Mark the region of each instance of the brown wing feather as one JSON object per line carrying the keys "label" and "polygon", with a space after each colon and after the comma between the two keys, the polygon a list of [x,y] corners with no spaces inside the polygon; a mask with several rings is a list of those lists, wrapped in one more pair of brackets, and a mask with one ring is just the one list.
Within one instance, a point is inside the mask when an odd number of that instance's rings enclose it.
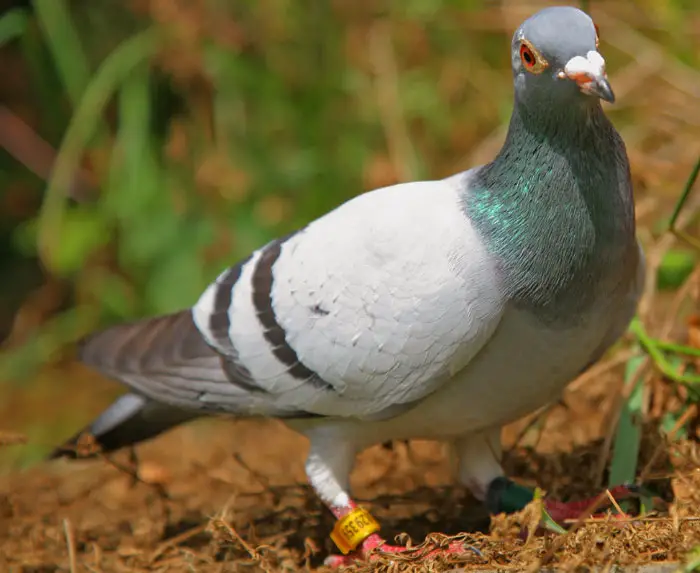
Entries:
{"label": "brown wing feather", "polygon": [[221,355],[207,345],[194,323],[190,311],[186,310],[172,314],[114,326],[89,337],[82,343],[79,355],[81,361],[97,370],[130,386],[139,392],[155,400],[174,405],[198,410],[239,412],[250,406],[251,387],[249,381],[241,380],[240,386]]}
{"label": "brown wing feather", "polygon": [[83,341],[79,355],[81,361],[102,371],[139,371],[146,370],[163,360],[164,356],[189,360],[210,359],[219,355],[207,345],[194,324],[190,310],[184,310],[176,313],[117,325],[92,335]]}

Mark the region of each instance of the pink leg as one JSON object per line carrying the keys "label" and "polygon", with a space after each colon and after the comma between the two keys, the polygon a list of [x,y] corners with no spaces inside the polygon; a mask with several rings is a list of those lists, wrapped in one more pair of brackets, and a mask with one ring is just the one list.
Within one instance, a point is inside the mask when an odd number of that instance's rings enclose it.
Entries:
{"label": "pink leg", "polygon": [[[610,500],[606,493],[604,492],[596,496],[588,499],[577,501],[564,502],[544,499],[545,508],[554,521],[564,526],[570,524],[564,523],[571,520],[577,520],[581,518],[598,517],[604,515],[594,513],[591,515],[586,515],[586,511],[595,511],[602,507],[610,506]],[[634,487],[622,485],[610,489],[610,493],[616,501],[620,501],[631,498],[637,495]],[[621,517],[628,517],[624,515]]]}
{"label": "pink leg", "polygon": [[[332,567],[337,567],[350,565],[354,562],[372,559],[371,551],[379,547],[382,553],[401,553],[409,550],[407,547],[388,544],[379,534],[373,533],[366,538],[356,550],[346,555],[330,555],[325,560],[325,565]],[[481,554],[477,549],[459,542],[455,542],[444,548],[434,549],[423,553],[421,557],[430,557],[439,554],[448,554],[461,555],[471,551]],[[331,507],[330,509],[337,519],[340,519],[352,510],[358,506],[351,500],[347,507]]]}

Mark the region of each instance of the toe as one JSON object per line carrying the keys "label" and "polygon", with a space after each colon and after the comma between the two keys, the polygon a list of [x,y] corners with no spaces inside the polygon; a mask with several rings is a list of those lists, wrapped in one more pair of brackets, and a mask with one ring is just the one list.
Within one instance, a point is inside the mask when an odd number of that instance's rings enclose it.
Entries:
{"label": "toe", "polygon": [[357,560],[357,557],[352,555],[340,555],[334,554],[326,557],[324,561],[324,565],[333,568],[338,568],[348,566]]}

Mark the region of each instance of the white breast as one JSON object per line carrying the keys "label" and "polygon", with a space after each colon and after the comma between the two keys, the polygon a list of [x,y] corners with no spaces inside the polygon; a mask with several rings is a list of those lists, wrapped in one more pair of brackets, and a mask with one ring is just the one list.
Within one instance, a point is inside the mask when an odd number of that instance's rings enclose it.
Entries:
{"label": "white breast", "polygon": [[609,328],[613,311],[602,306],[586,325],[563,332],[544,329],[530,314],[513,309],[506,310],[497,330],[484,348],[465,369],[411,410],[390,420],[368,423],[345,421],[339,422],[347,427],[347,432],[360,447],[393,439],[447,439],[490,428],[499,427],[557,399],[565,387],[583,368]]}
{"label": "white breast", "polygon": [[405,184],[360,198],[343,208],[342,217],[327,216],[311,224],[304,232],[285,243],[275,270],[273,298],[278,320],[301,361],[322,378],[340,389],[338,393],[303,398],[314,411],[363,417],[390,405],[406,403],[425,395],[429,386],[437,386],[451,373],[470,361],[496,326],[503,303],[497,289],[493,263],[461,209],[457,190],[445,182]]}

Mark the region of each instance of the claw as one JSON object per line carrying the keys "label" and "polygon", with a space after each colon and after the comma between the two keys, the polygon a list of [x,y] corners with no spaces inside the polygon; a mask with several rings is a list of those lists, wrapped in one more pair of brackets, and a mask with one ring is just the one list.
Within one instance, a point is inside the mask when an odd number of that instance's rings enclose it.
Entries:
{"label": "claw", "polygon": [[[504,477],[498,477],[490,484],[487,495],[486,502],[492,514],[505,513],[511,513],[523,509],[533,498],[533,493],[530,489],[519,485]],[[579,501],[564,502],[548,499],[544,499],[544,508],[552,519],[560,525],[565,527],[568,522],[577,520],[582,517],[591,517],[585,512],[595,511],[602,507],[611,506],[611,501],[607,495],[601,494],[592,498]],[[616,502],[631,499],[654,496],[646,487],[636,484],[629,483],[610,488],[609,493]],[[604,514],[594,513],[592,517],[600,517]],[[628,518],[624,514],[622,518]]]}
{"label": "claw", "polygon": [[324,565],[335,568],[351,565],[359,561],[371,561],[387,554],[410,553],[421,559],[434,557],[438,555],[448,555],[452,556],[463,555],[470,551],[483,559],[484,557],[481,551],[477,548],[459,541],[450,543],[449,547],[442,547],[434,549],[420,548],[410,548],[388,544],[383,538],[376,534],[371,534],[357,550],[347,555],[330,555],[324,561]]}
{"label": "claw", "polygon": [[[583,517],[602,517],[606,514],[596,513],[587,516],[586,513],[592,507],[594,512],[601,507],[606,507],[612,504],[611,500],[606,496],[600,494],[597,496],[579,501],[567,502],[562,502],[554,500],[544,500],[545,508],[554,521],[564,526],[567,521],[577,520]],[[643,495],[643,488],[635,484],[625,484],[608,489],[609,493],[616,502],[622,501],[627,499],[638,498]],[[614,517],[625,519],[630,516],[623,514]]]}

